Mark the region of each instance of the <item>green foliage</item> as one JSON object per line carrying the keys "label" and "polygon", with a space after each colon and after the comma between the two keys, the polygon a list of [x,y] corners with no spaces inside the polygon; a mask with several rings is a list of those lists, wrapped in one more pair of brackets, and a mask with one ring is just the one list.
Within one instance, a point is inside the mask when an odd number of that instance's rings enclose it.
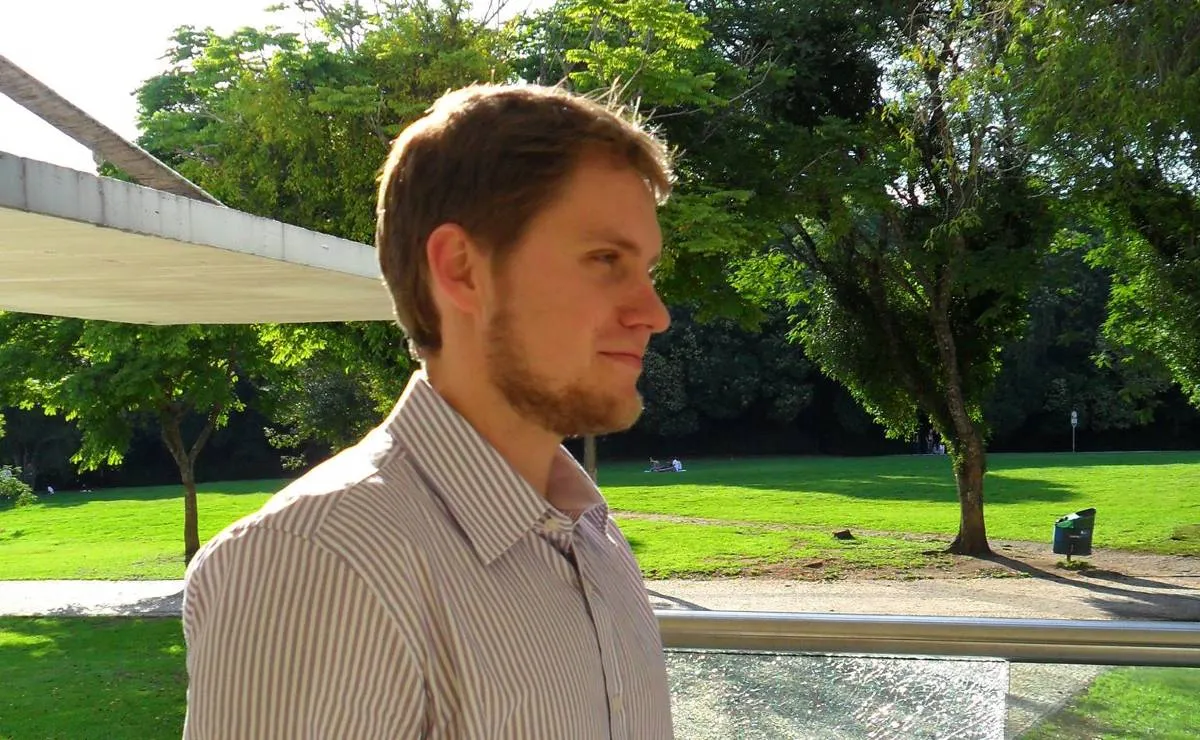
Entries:
{"label": "green foliage", "polygon": [[274,421],[266,433],[272,445],[289,453],[284,459],[286,466],[292,469],[304,467],[330,451],[336,451],[354,443],[388,413],[405,386],[417,363],[401,349],[405,343],[399,328],[393,323],[374,322],[339,325],[290,325],[263,327],[261,336],[272,352],[273,361],[287,368],[271,384],[262,388],[263,411]]}
{"label": "green foliage", "polygon": [[697,323],[685,310],[675,310],[670,330],[653,340],[646,354],[643,386],[647,409],[637,425],[639,430],[665,437],[681,437],[696,432],[704,421],[725,421],[754,416],[766,422],[782,425],[790,423],[812,401],[814,369],[794,344],[787,341],[786,317],[776,315],[764,324],[761,332],[748,333],[726,318]]}
{"label": "green foliage", "polygon": [[707,106],[719,105],[723,100],[710,92],[715,80],[715,72],[705,71],[710,62],[702,47],[708,37],[703,18],[689,11],[685,4],[676,0],[569,0],[558,5],[568,36],[584,39],[578,47],[565,49],[563,57],[569,66],[567,77],[581,91],[619,87],[622,97],[656,107]]}
{"label": "green foliage", "polygon": [[[234,208],[362,242],[373,241],[376,179],[391,140],[449,88],[512,77],[503,33],[468,15],[469,5],[451,0],[439,3],[383,3],[374,14],[355,4],[304,3],[299,6],[320,33],[309,41],[288,33],[243,29],[227,36],[185,27],[176,31],[168,56],[172,67],[139,90],[141,144]],[[398,329],[388,324],[259,327],[262,342],[279,371],[262,389],[263,409],[273,420],[268,437],[288,454],[287,463],[301,467],[314,457],[352,442],[391,405],[411,370]]]}
{"label": "green foliage", "polygon": [[1104,236],[1090,258],[1113,273],[1106,335],[1113,343],[1149,355],[1167,368],[1195,405],[1200,406],[1200,72],[1196,49],[1200,39],[1200,16],[1194,3],[1157,0],[1135,3],[1049,1],[1019,4],[1027,14],[1019,44],[1025,54],[1021,113],[1046,155],[1047,177],[1073,201],[1081,220],[1091,221]]}
{"label": "green foliage", "polygon": [[167,72],[146,82],[138,92],[140,144],[231,207],[362,242],[371,242],[374,231],[374,195],[376,178],[392,138],[449,88],[510,77],[498,32],[466,16],[466,4],[449,0],[437,6],[425,3],[390,5],[382,15],[318,4],[308,10],[326,34],[308,42],[291,33],[242,29],[226,37],[186,26],[177,30],[167,55],[172,67]]}
{"label": "green foliage", "polygon": [[768,239],[771,225],[758,217],[757,193],[751,188],[728,187],[706,166],[707,137],[715,127],[714,116],[727,109],[745,87],[744,72],[717,53],[703,18],[676,0],[636,0],[630,3],[607,0],[564,0],[544,11],[515,21],[510,28],[515,52],[514,67],[524,79],[545,84],[563,83],[580,92],[614,98],[633,107],[666,137],[676,151],[677,185],[662,215],[664,258],[657,271],[659,289],[670,303],[690,306],[702,320],[725,316],[751,327],[763,318],[762,312],[730,287],[729,264],[736,256],[750,254]]}
{"label": "green foliage", "polygon": [[75,423],[81,434],[81,445],[72,459],[83,471],[120,463],[136,426],[148,419],[166,426],[197,417],[218,428],[244,406],[238,385],[239,381],[259,377],[270,368],[252,327],[148,326],[4,313],[0,315],[0,366],[23,368],[21,376],[9,376],[0,390],[10,402],[27,409],[37,408]]}
{"label": "green foliage", "polygon": [[1045,255],[1042,280],[1029,299],[1029,325],[1024,337],[1008,346],[1002,355],[1003,368],[985,408],[985,415],[996,435],[1008,436],[1020,429],[1038,441],[1053,433],[1065,439],[1071,411],[1079,411],[1080,432],[1128,429],[1149,423],[1163,402],[1163,393],[1169,385],[1169,376],[1160,368],[1146,363],[1114,346],[1101,332],[1110,283],[1106,271],[1086,264],[1084,256],[1093,247],[1090,235],[1062,230],[1055,248]]}
{"label": "green foliage", "polygon": [[0,503],[8,502],[17,507],[29,506],[38,503],[32,488],[22,477],[22,472],[19,467],[0,465]]}

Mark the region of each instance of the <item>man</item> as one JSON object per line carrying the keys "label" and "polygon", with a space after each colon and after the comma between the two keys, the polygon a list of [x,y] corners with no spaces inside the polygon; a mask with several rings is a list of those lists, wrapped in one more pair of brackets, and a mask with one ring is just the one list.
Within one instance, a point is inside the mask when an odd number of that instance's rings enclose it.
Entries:
{"label": "man", "polygon": [[636,562],[591,480],[560,445],[565,437],[626,429],[643,407],[636,386],[648,340],[670,321],[650,276],[662,248],[655,207],[670,191],[669,155],[660,141],[605,106],[549,87],[478,86],[448,94],[396,140],[383,171],[378,202],[377,249],[398,318],[422,363],[389,418],[357,445],[311,471],[203,548],[189,568],[183,608],[190,680],[185,737],[194,740],[237,738],[666,738],[673,733],[660,638]]}

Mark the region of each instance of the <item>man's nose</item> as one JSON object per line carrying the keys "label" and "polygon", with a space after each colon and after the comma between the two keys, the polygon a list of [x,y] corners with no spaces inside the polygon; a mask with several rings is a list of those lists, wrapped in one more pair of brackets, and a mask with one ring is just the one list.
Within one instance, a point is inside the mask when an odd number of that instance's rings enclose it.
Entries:
{"label": "man's nose", "polygon": [[648,278],[639,284],[629,306],[625,319],[626,325],[648,328],[652,334],[663,333],[669,326],[671,321],[669,312],[661,298],[653,282]]}

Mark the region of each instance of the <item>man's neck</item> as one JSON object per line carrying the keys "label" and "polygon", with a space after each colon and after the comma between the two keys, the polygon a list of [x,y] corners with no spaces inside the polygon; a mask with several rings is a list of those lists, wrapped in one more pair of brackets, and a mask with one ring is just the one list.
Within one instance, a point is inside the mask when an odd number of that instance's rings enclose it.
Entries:
{"label": "man's neck", "polygon": [[431,385],[445,401],[470,423],[475,430],[496,449],[505,460],[541,495],[547,498],[551,468],[562,438],[525,420],[506,402],[498,390],[489,383],[480,381],[478,372],[465,372],[454,369],[465,367],[465,363],[450,364],[434,360],[425,362],[425,370]]}

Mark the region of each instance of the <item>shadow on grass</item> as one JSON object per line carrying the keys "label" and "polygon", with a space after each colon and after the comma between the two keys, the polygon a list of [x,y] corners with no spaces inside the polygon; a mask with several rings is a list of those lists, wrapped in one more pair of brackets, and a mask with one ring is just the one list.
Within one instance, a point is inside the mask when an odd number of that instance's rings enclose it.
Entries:
{"label": "shadow on grass", "polygon": [[126,618],[59,619],[0,617],[0,685],[5,687],[0,699],[0,737],[22,740],[57,738],[118,740],[179,737],[182,729],[186,697],[185,649],[178,619]]}
{"label": "shadow on grass", "polygon": [[[955,502],[958,496],[949,459],[943,455],[903,455],[855,458],[837,457],[772,457],[725,459],[697,459],[685,461],[687,472],[678,474],[644,474],[642,464],[617,463],[601,467],[601,487],[667,488],[677,486],[725,486],[799,493],[824,493],[871,500]],[[1200,454],[1193,452],[1151,452],[1143,453],[1094,453],[992,454],[988,459],[990,473],[1051,468],[1088,468],[1103,477],[1105,468],[1200,464]],[[989,475],[985,479],[985,494],[989,507],[1033,501],[1065,502],[1087,495],[1087,491],[1038,477]]]}
{"label": "shadow on grass", "polygon": [[[681,474],[654,474],[615,470],[601,477],[601,487],[631,487],[657,489],[677,487],[728,487],[802,494],[820,493],[876,501],[917,502],[957,502],[957,490],[951,469],[945,457],[936,458],[874,458],[859,460],[838,459],[830,460],[766,459],[749,463],[744,461],[700,463]],[[985,491],[988,507],[1033,501],[1065,502],[1078,498],[1084,492],[1048,480],[986,476]]]}
{"label": "shadow on grass", "polygon": [[[63,508],[83,505],[99,501],[146,501],[165,500],[183,498],[183,485],[170,485],[168,486],[155,486],[102,489],[89,492],[57,492],[53,494],[38,494],[39,505],[48,508]],[[199,484],[196,491],[200,494],[218,494],[231,496],[272,494],[282,489],[290,481],[284,480],[256,480],[254,481],[231,481]]]}
{"label": "shadow on grass", "polygon": [[[1087,597],[1086,602],[1116,619],[1171,621],[1200,621],[1200,596],[1169,593],[1157,593],[1101,584],[1078,578],[1070,578],[1002,555],[994,554],[983,559],[1003,565],[1013,570],[1041,579],[1089,591],[1096,595]],[[1138,583],[1124,581],[1125,585],[1139,585],[1162,589],[1172,589],[1177,587],[1148,579],[1129,579]]]}

